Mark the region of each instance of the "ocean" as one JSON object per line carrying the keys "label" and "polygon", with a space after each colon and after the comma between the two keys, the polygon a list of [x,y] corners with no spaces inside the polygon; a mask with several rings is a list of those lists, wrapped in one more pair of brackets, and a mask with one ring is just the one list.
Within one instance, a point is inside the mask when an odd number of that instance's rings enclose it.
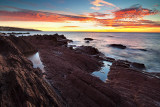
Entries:
{"label": "ocean", "polygon": [[[16,36],[27,36],[35,34],[56,34],[54,33],[62,34],[68,38],[69,39],[73,40],[73,43],[68,44],[71,45],[82,46],[80,45],[88,46],[92,46],[98,49],[107,56],[110,57],[117,59],[127,60],[129,61],[141,63],[145,64],[147,73],[148,72],[160,72],[160,33],[118,33],[94,32],[51,32],[33,31],[27,31],[31,33],[29,34],[20,34]],[[127,46],[127,48],[125,49],[121,49],[109,47],[109,44],[121,44]],[[1,32],[6,33],[17,32],[15,33],[24,32],[28,32],[26,31],[2,31]],[[89,43],[86,43],[84,39],[85,38],[93,38],[94,40]]]}

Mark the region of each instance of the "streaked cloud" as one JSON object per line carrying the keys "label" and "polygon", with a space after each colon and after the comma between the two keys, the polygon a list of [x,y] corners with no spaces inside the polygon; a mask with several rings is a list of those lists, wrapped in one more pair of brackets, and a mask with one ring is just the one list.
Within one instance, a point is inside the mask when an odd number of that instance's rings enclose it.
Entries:
{"label": "streaked cloud", "polygon": [[64,26],[63,27],[67,28],[71,28],[80,27],[78,26]]}
{"label": "streaked cloud", "polygon": [[11,8],[16,9],[16,11],[12,11],[0,10],[0,20],[3,21],[37,21],[52,22],[58,22],[73,21],[87,21],[92,20],[94,19],[90,17],[86,17],[79,15],[71,15],[61,14],[49,12],[37,11],[23,9],[11,7],[7,7],[7,8]]}
{"label": "streaked cloud", "polygon": [[97,0],[93,1],[90,3],[96,6],[102,6],[106,5],[109,6],[116,7],[114,4],[107,2],[103,0]]}
{"label": "streaked cloud", "polygon": [[[145,8],[144,8],[141,6],[133,6],[129,8],[121,9],[117,11],[115,11],[111,14],[106,14],[98,12],[89,13],[81,15],[75,14],[65,14],[65,12],[61,12],[61,14],[59,14],[55,12],[37,11],[22,9],[14,7],[6,6],[0,6],[3,7],[3,10],[0,10],[0,21],[21,21],[48,22],[61,23],[65,23],[62,27],[65,28],[78,28],[80,23],[84,22],[84,24],[87,23],[92,23],[91,25],[94,27],[98,26],[105,27],[124,28],[128,28],[155,27],[160,27],[160,22],[156,21],[148,20],[142,18],[148,15],[154,15],[160,13],[156,10],[152,10]],[[9,8],[14,10],[10,11],[7,9],[5,11],[5,8]],[[112,15],[115,17],[110,17],[108,16]],[[70,23],[70,25],[66,24],[66,23]]]}
{"label": "streaked cloud", "polygon": [[103,0],[93,0],[95,1],[91,1],[91,4],[95,6],[90,8],[96,10],[100,10],[100,7],[105,6],[109,7],[113,7],[118,9],[120,8],[115,5],[109,2],[107,2]]}
{"label": "streaked cloud", "polygon": [[105,17],[109,15],[110,14],[105,14],[98,12],[92,12],[94,13],[89,13],[86,15],[93,17]]}
{"label": "streaked cloud", "polygon": [[91,7],[91,9],[96,10],[100,10],[100,7]]}
{"label": "streaked cloud", "polygon": [[160,27],[160,22],[158,21],[144,20],[130,21],[115,20],[113,19],[99,19],[98,21],[101,26],[108,26],[112,27],[125,28],[141,28],[144,27],[142,28],[149,27]]}
{"label": "streaked cloud", "polygon": [[145,16],[150,15],[154,15],[158,13],[158,11],[156,10],[152,10],[144,8],[141,7],[143,6],[138,6],[140,5],[132,7],[119,10],[114,12],[115,18],[116,19],[134,19],[143,18]]}

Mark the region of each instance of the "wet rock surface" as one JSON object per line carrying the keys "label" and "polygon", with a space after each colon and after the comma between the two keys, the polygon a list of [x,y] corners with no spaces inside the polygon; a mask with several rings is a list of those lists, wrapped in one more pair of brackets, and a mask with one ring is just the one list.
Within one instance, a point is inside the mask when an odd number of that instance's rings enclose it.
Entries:
{"label": "wet rock surface", "polygon": [[[116,60],[112,58],[106,57],[100,57],[101,53],[93,47],[87,46],[81,46],[74,50],[72,50],[66,47],[63,47],[60,45],[49,46],[48,42],[44,40],[46,42],[40,41],[34,42],[34,44],[40,51],[42,60],[46,67],[46,77],[54,87],[56,87],[59,93],[62,97],[67,102],[69,106],[73,106],[83,107],[90,106],[95,107],[102,106],[107,107],[105,106],[112,107],[117,106],[121,107],[140,106],[153,106],[158,107],[159,97],[159,93],[157,89],[160,89],[159,82],[160,82],[158,78],[154,76],[159,74],[155,73],[153,76],[151,73],[143,73],[143,71],[140,71],[139,68],[145,68],[144,64],[134,63],[128,61]],[[113,64],[109,73],[108,79],[106,83],[103,82],[97,78],[90,75],[89,73],[99,69],[103,65],[99,62],[102,60],[106,60],[114,63]],[[39,44],[43,43],[47,48],[39,45]],[[150,91],[148,90],[152,90],[150,95],[146,94]],[[139,93],[136,93],[136,90],[139,90]],[[149,74],[153,80],[148,76]],[[150,86],[146,85],[150,83]],[[151,100],[148,103],[147,100]],[[151,87],[155,87],[151,89]],[[155,102],[157,103],[150,103]],[[145,99],[142,98],[145,97]]]}
{"label": "wet rock surface", "polygon": [[[90,106],[95,107],[117,107],[115,106],[124,107],[130,107],[153,106],[158,107],[159,101],[159,94],[158,89],[160,88],[159,84],[160,80],[156,77],[160,74],[156,73],[154,75],[151,73],[145,73],[138,68],[144,68],[143,64],[129,62],[129,61],[118,60],[118,61],[112,58],[106,57],[101,57],[101,53],[96,49],[92,47],[87,47],[83,46],[79,47],[75,50],[72,50],[62,45],[55,45],[56,44],[50,42],[51,39],[48,40],[46,39],[41,41],[30,38],[29,42],[30,41],[37,47],[40,52],[40,57],[41,55],[42,61],[46,67],[46,77],[53,87],[57,87],[56,88],[59,94],[63,99],[67,102],[68,106],[75,107],[75,106],[82,107],[86,107]],[[90,72],[97,70],[102,66],[101,60],[107,60],[114,63],[112,64],[106,83],[103,82],[97,78],[90,75]],[[32,40],[35,41],[37,42],[32,42]],[[53,45],[49,45],[51,44],[55,44]],[[146,94],[149,93],[151,94]]]}
{"label": "wet rock surface", "polygon": [[[37,35],[25,37],[26,36],[19,37],[17,45],[23,44],[22,46],[29,44],[32,46],[32,49],[28,48],[24,50],[17,46],[14,40],[15,38],[0,37],[0,64],[1,62],[0,69],[0,77],[2,81],[0,81],[2,91],[0,91],[1,99],[1,105],[16,105],[15,102],[20,106],[26,105],[27,106],[58,106],[81,107],[159,107],[160,97],[160,91],[159,93],[160,85],[160,73],[149,73],[139,70],[145,68],[144,64],[120,60],[116,60],[108,57],[104,57],[96,48],[88,46],[81,46],[74,50],[67,47],[68,42],[72,42],[62,35],[55,34],[53,35]],[[24,53],[28,52],[28,50],[38,50],[42,61],[45,66],[45,76],[50,86],[43,80],[39,69],[33,69],[31,62],[26,59],[23,54]],[[102,61],[109,61],[113,63],[110,69],[106,83],[102,82],[99,78],[89,75],[93,72],[99,70],[103,66]],[[19,41],[25,41],[24,44]],[[11,48],[13,46],[16,48]]]}
{"label": "wet rock surface", "polygon": [[109,47],[117,48],[122,49],[126,49],[127,47],[121,44],[110,44]]}
{"label": "wet rock surface", "polygon": [[37,46],[38,50],[39,50],[42,61],[46,67],[45,69],[46,71],[46,79],[50,82],[52,86],[56,88],[59,94],[68,104],[68,106],[75,107],[85,107],[89,106],[96,107],[100,106],[103,107],[109,106],[107,107],[116,107],[120,102],[120,97],[115,90],[111,89],[109,85],[106,84],[97,78],[90,75],[90,73],[96,70],[99,70],[103,64],[100,61],[100,59],[91,56],[93,55],[101,53],[96,49],[92,47],[83,47],[83,45],[80,49],[76,50],[71,50],[71,49],[64,46],[54,44],[52,39],[37,40],[37,38],[35,41],[35,37],[29,37],[28,40],[35,46]]}
{"label": "wet rock surface", "polygon": [[[159,107],[160,97],[160,91],[159,93],[160,85],[160,79],[159,77],[154,75],[151,73],[144,72],[133,69],[124,61],[115,61],[112,65],[110,69],[110,71],[108,75],[108,79],[109,79],[107,83],[114,89],[118,89],[116,90],[120,92],[119,93],[122,99],[121,102],[120,106],[125,107]],[[157,75],[160,74],[160,73],[156,73]]]}
{"label": "wet rock surface", "polygon": [[[42,78],[41,71],[38,69],[34,69],[32,63],[29,61],[27,59],[23,54],[23,52],[29,52],[32,50],[29,48],[25,48],[25,50],[21,49],[21,46],[28,46],[31,44],[26,44],[28,43],[23,40],[15,37],[6,37],[0,36],[0,106],[3,107],[25,107],[32,106],[36,107],[45,106],[52,106],[56,107],[59,106],[61,107],[65,105],[65,104],[52,88]],[[35,51],[34,49],[31,51]],[[18,40],[17,41],[17,42],[14,41]]]}

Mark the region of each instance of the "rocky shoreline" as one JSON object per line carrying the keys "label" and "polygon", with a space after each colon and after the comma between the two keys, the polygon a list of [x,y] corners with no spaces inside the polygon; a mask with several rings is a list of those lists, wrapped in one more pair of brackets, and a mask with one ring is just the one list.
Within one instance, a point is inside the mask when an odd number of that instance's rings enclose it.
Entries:
{"label": "rocky shoreline", "polygon": [[[141,70],[145,68],[143,64],[129,62],[127,61],[116,60],[112,58],[106,57],[103,54],[93,47],[87,46],[82,46],[75,49],[68,47],[68,43],[72,41],[68,39],[64,35],[53,34],[55,35],[43,35],[23,36],[19,37],[11,36],[0,36],[0,69],[1,89],[0,96],[1,106],[43,106],[76,107],[90,107],[88,106],[97,107],[160,107],[160,91],[159,93],[160,85],[160,73],[148,73]],[[108,61],[113,62],[108,75],[108,79],[105,84],[99,78],[89,75],[96,70],[100,70],[103,65],[102,61]],[[34,53],[39,52],[42,61],[45,66],[45,72],[43,75],[39,69],[35,69],[30,61],[26,59],[26,54]],[[41,77],[45,75],[47,82]]]}

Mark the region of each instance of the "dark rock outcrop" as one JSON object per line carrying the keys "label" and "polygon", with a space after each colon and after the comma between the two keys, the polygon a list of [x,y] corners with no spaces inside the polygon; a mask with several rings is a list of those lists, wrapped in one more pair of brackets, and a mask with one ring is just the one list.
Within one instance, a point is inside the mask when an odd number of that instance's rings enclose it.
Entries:
{"label": "dark rock outcrop", "polygon": [[91,46],[79,46],[81,47],[77,47],[76,50],[77,52],[84,53],[90,55],[94,55],[101,54],[98,49],[95,48]]}
{"label": "dark rock outcrop", "polygon": [[102,58],[104,61],[113,62],[116,60],[113,58],[107,57],[103,57]]}
{"label": "dark rock outcrop", "polygon": [[110,35],[109,35],[106,37],[115,37]]}
{"label": "dark rock outcrop", "polygon": [[145,70],[146,68],[144,64],[140,63],[132,62],[131,65],[132,67],[140,70]]}
{"label": "dark rock outcrop", "polygon": [[11,41],[12,41],[13,44],[16,44],[16,46],[20,51],[22,54],[29,54],[34,53],[38,51],[35,47],[28,42],[22,38],[21,38],[14,36],[8,36],[7,38]]}
{"label": "dark rock outcrop", "polygon": [[84,38],[84,40],[91,41],[95,40],[94,39],[90,38]]}
{"label": "dark rock outcrop", "polygon": [[142,51],[147,51],[147,49],[138,49]]}
{"label": "dark rock outcrop", "polygon": [[22,107],[35,106],[33,107],[48,106],[61,107],[65,104],[62,100],[52,88],[42,77],[39,72],[42,72],[38,69],[34,69],[32,63],[29,61],[27,59],[23,54],[23,52],[29,52],[32,50],[29,48],[24,50],[20,47],[23,46],[30,46],[30,44],[26,44],[28,43],[23,40],[15,37],[7,37],[1,36],[0,39],[0,106],[3,107]]}
{"label": "dark rock outcrop", "polygon": [[[57,46],[68,46],[66,45],[70,42],[72,42],[72,40],[66,39],[67,38],[63,35],[53,34],[55,35],[40,35],[26,36],[20,36],[19,38],[25,39],[26,40],[32,44],[33,45],[35,46],[33,47],[38,47],[29,41],[31,41],[37,43],[35,42],[41,41],[42,42],[43,40],[45,44],[47,41],[47,45],[48,45],[52,46],[50,45]],[[40,44],[38,45],[45,45],[42,43]]]}
{"label": "dark rock outcrop", "polygon": [[6,33],[11,35],[22,34],[31,34],[29,32],[23,33],[18,32],[20,33],[11,32],[13,33]]}
{"label": "dark rock outcrop", "polygon": [[86,41],[84,42],[86,43],[90,43],[90,41],[88,40]]}
{"label": "dark rock outcrop", "polygon": [[122,49],[126,49],[127,47],[121,44],[110,44],[109,47],[117,48]]}

